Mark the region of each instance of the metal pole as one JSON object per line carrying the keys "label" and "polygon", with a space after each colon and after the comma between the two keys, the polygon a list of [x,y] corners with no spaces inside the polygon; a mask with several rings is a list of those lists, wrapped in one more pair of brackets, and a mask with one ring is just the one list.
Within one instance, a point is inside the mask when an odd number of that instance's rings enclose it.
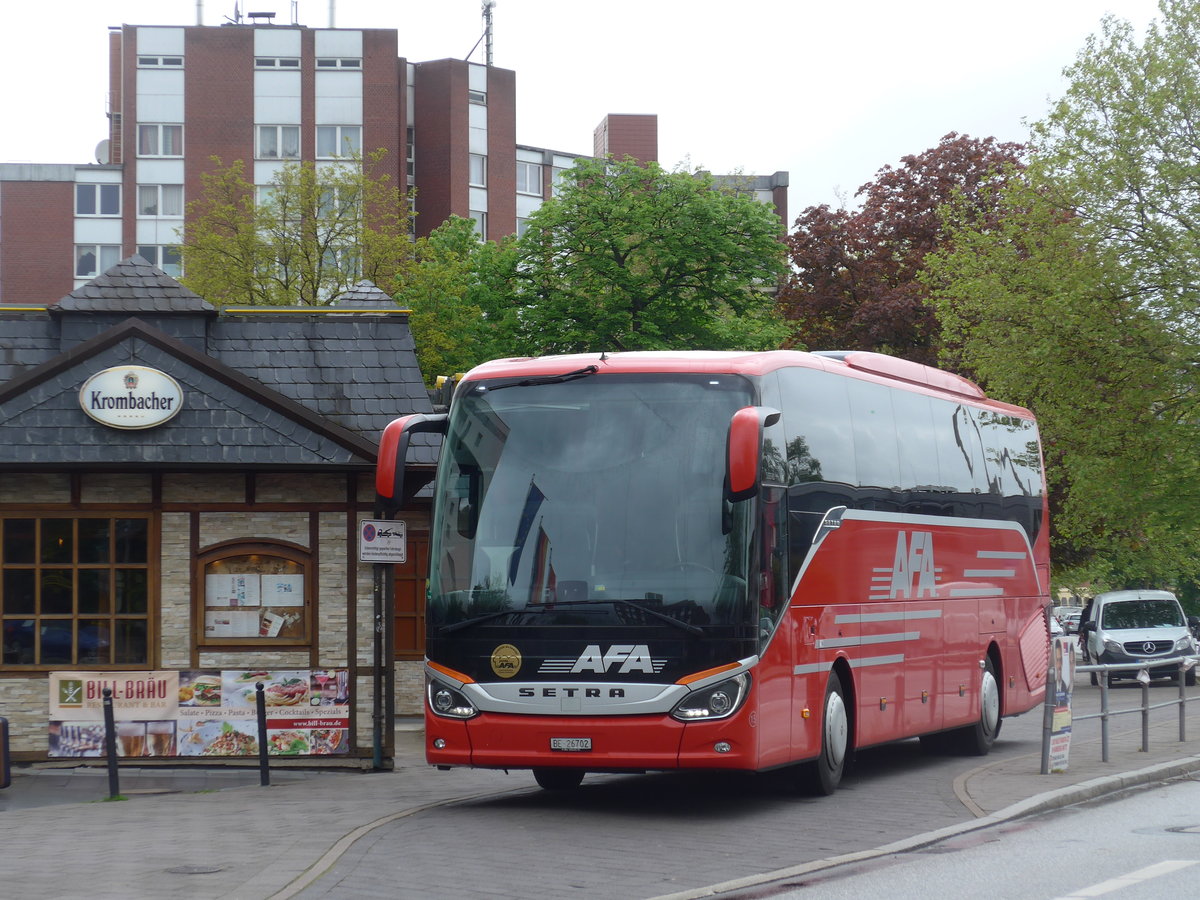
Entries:
{"label": "metal pole", "polygon": [[[384,618],[383,578],[380,565],[375,565],[373,573],[373,598],[374,602],[373,643],[373,768],[378,771],[383,769],[383,748],[384,660],[383,656]],[[379,513],[378,504],[375,512]]]}
{"label": "metal pole", "polygon": [[115,720],[113,708],[112,689],[105,687],[102,692],[105,729],[105,750],[107,761],[109,792],[110,799],[116,799],[120,794],[117,756]]}
{"label": "metal pole", "polygon": [[1109,762],[1109,683],[1107,671],[1101,671],[1099,683],[1101,688],[1101,720],[1102,742],[1102,762]]}
{"label": "metal pole", "polygon": [[1043,705],[1043,729],[1041,755],[1041,765],[1040,774],[1045,775],[1049,774],[1050,748],[1053,726],[1055,703],[1055,675],[1051,664],[1048,668],[1046,682],[1045,701]]}
{"label": "metal pole", "polygon": [[1141,714],[1142,726],[1142,741],[1141,752],[1149,752],[1149,734],[1150,704],[1149,676],[1147,671],[1145,680],[1141,682],[1142,698],[1142,710]]}
{"label": "metal pole", "polygon": [[264,684],[260,682],[256,682],[256,708],[258,732],[260,779],[260,786],[269,786],[270,782],[268,753],[267,726]]}
{"label": "metal pole", "polygon": [[1179,666],[1179,673],[1178,677],[1179,687],[1179,741],[1182,743],[1186,741],[1186,684],[1187,668],[1185,668],[1185,661],[1181,660]]}

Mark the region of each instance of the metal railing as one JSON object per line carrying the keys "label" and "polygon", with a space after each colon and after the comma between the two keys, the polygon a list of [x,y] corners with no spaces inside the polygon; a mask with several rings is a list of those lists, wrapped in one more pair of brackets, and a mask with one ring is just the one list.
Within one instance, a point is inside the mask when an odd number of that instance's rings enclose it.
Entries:
{"label": "metal railing", "polygon": [[[1080,715],[1072,714],[1072,723],[1086,720],[1099,719],[1101,723],[1101,739],[1102,761],[1109,762],[1110,721],[1117,716],[1135,713],[1141,713],[1141,752],[1149,752],[1150,711],[1178,705],[1179,742],[1186,741],[1187,682],[1193,669],[1200,661],[1200,656],[1190,655],[1157,659],[1151,662],[1084,665],[1075,667],[1076,678],[1081,674],[1096,675],[1100,688],[1100,712]],[[1111,708],[1109,691],[1111,676],[1116,674],[1127,675],[1131,673],[1141,687],[1141,705],[1118,709]],[[1177,669],[1178,697],[1160,702],[1150,703],[1150,669],[1160,670],[1174,665]],[[1053,701],[1048,695],[1048,704]]]}

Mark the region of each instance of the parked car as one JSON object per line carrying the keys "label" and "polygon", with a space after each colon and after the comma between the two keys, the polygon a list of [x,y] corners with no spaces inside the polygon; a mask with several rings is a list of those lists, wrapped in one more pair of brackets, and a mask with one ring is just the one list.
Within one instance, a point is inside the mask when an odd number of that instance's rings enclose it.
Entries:
{"label": "parked car", "polygon": [[[1080,623],[1080,640],[1085,664],[1144,664],[1167,658],[1195,654],[1198,647],[1179,602],[1171,592],[1159,590],[1124,590],[1104,593],[1096,596],[1087,609],[1088,617]],[[1151,677],[1175,677],[1178,673],[1177,665],[1173,664],[1147,668]],[[1135,671],[1124,673],[1110,673],[1109,683],[1119,677],[1135,677]],[[1194,668],[1187,672],[1186,683],[1190,686],[1196,683],[1196,673]],[[1092,673],[1092,684],[1098,684],[1097,673]]]}
{"label": "parked car", "polygon": [[1081,607],[1069,606],[1056,606],[1051,609],[1052,616],[1062,627],[1065,633],[1072,634],[1077,633],[1080,620],[1083,611]]}

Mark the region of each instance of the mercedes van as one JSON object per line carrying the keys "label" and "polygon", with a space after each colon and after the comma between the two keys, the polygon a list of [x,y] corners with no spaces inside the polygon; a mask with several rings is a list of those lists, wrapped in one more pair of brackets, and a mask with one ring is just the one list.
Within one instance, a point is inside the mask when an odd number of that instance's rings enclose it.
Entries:
{"label": "mercedes van", "polygon": [[[1098,594],[1089,605],[1080,627],[1080,640],[1083,650],[1085,664],[1148,664],[1160,659],[1196,654],[1197,646],[1179,602],[1171,592],[1162,590],[1124,590]],[[1147,668],[1151,677],[1175,677],[1178,673],[1177,663]],[[1118,677],[1136,677],[1136,670],[1110,674],[1110,682]],[[1188,671],[1186,681],[1188,685],[1195,685],[1196,673],[1194,668]],[[1098,683],[1097,673],[1092,673],[1092,684]]]}

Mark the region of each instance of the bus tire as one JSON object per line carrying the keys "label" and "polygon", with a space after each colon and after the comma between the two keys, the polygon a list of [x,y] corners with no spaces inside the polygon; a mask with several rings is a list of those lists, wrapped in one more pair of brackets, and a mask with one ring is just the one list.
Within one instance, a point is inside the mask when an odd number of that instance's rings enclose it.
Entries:
{"label": "bus tire", "polygon": [[533,768],[533,775],[538,785],[545,790],[558,791],[566,791],[573,790],[579,787],[583,779],[585,773],[583,769],[567,768]]}
{"label": "bus tire", "polygon": [[822,709],[820,755],[810,766],[809,783],[814,792],[826,796],[833,794],[842,779],[849,747],[850,721],[841,680],[836,672],[831,672]]}
{"label": "bus tire", "polygon": [[989,752],[1000,730],[1001,725],[1000,708],[1000,687],[996,678],[994,665],[989,655],[981,675],[980,708],[979,720],[974,724],[959,730],[958,734],[960,750],[967,755],[982,756]]}

